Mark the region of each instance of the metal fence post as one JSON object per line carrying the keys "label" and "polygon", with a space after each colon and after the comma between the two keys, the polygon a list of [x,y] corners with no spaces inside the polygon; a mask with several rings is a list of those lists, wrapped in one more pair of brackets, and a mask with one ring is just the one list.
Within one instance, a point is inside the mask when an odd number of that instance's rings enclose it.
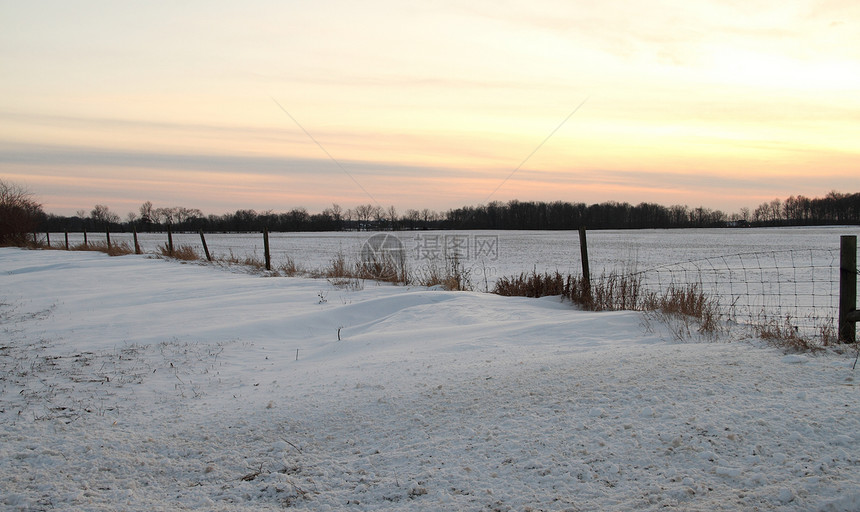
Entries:
{"label": "metal fence post", "polygon": [[584,225],[579,227],[579,234],[581,254],[582,273],[584,281],[584,285],[587,296],[590,300],[591,296],[591,290],[590,273],[587,242],[586,229]]}
{"label": "metal fence post", "polygon": [[172,228],[170,223],[167,224],[168,244],[168,255],[172,257],[174,253],[173,239],[172,234]]}
{"label": "metal fence post", "polygon": [[135,254],[141,254],[141,249],[139,244],[138,235],[137,230],[136,232],[136,227],[133,227],[133,234],[134,244]]}
{"label": "metal fence post", "polygon": [[858,275],[856,254],[857,246],[857,237],[853,235],[842,235],[840,242],[840,288],[838,334],[839,340],[845,343],[856,343],[856,322],[860,320],[860,314],[857,310],[857,281]]}
{"label": "metal fence post", "polygon": [[265,270],[270,271],[271,269],[271,263],[269,241],[269,232],[266,226],[263,231],[264,239],[264,246],[265,266]]}
{"label": "metal fence post", "polygon": [[202,229],[201,230],[200,228],[199,233],[201,240],[202,245],[204,250],[207,261],[212,261],[212,258],[209,251],[208,246],[205,239],[204,233]]}

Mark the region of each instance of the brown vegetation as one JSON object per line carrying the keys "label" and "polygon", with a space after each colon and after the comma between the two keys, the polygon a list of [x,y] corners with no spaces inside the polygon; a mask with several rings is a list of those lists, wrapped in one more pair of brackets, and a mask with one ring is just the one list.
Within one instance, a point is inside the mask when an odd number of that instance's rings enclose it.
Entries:
{"label": "brown vegetation", "polygon": [[265,263],[257,257],[252,255],[248,255],[244,257],[236,256],[231,249],[228,256],[214,257],[213,255],[213,260],[222,264],[246,266],[258,271],[265,269]]}
{"label": "brown vegetation", "polygon": [[201,255],[190,245],[181,245],[177,247],[174,247],[172,251],[166,243],[164,246],[159,247],[161,256],[168,257],[184,261],[197,261],[202,259]]}
{"label": "brown vegetation", "polygon": [[293,258],[288,256],[286,261],[277,268],[277,272],[288,277],[292,277],[301,274],[302,270],[300,268],[293,259]]}
{"label": "brown vegetation", "polygon": [[433,260],[426,266],[417,272],[412,282],[417,285],[429,287],[434,286],[440,286],[446,290],[453,291],[468,291],[473,289],[470,271],[464,267],[457,257],[447,257],[441,267],[437,260]]}
{"label": "brown vegetation", "polygon": [[91,251],[102,252],[112,256],[118,256],[134,254],[134,249],[126,242],[112,243],[109,245],[105,240],[100,242],[90,242],[86,244],[82,243],[70,247],[71,250],[78,251]]}
{"label": "brown vegetation", "polygon": [[389,254],[383,254],[369,260],[364,259],[354,263],[350,263],[342,252],[339,252],[335,258],[331,260],[329,266],[308,274],[312,277],[324,277],[330,280],[336,280],[340,282],[358,279],[363,280],[370,280],[400,284],[407,284],[409,280],[408,269],[405,262]]}
{"label": "brown vegetation", "polygon": [[500,295],[511,296],[541,297],[558,295],[587,310],[594,311],[616,311],[620,310],[655,311],[668,315],[679,315],[695,319],[699,324],[698,330],[703,333],[717,331],[720,316],[718,302],[704,295],[699,286],[694,284],[683,287],[674,286],[661,293],[646,291],[643,286],[643,275],[634,273],[605,273],[590,283],[581,276],[568,275],[565,279],[559,272],[541,274],[534,271],[515,277],[504,277],[498,280],[492,292]]}
{"label": "brown vegetation", "polygon": [[760,338],[787,351],[798,352],[813,352],[822,350],[828,346],[835,345],[837,340],[836,332],[832,323],[818,326],[818,337],[803,336],[793,324],[791,316],[786,316],[782,321],[775,319],[760,322],[754,326],[756,335]]}

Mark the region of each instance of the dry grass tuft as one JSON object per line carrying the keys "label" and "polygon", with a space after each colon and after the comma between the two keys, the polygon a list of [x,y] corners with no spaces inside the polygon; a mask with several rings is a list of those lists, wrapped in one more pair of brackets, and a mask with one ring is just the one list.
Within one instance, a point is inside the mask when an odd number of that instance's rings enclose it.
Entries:
{"label": "dry grass tuft", "polygon": [[390,256],[384,256],[379,259],[374,259],[371,261],[360,261],[355,266],[354,277],[392,283],[400,283],[404,284],[408,282],[408,271],[405,262],[399,261]]}
{"label": "dry grass tuft", "polygon": [[278,273],[284,275],[288,277],[293,277],[302,274],[303,272],[293,259],[293,258],[288,256],[286,261],[282,264],[276,269]]}
{"label": "dry grass tuft", "polygon": [[169,246],[166,244],[159,248],[162,257],[168,257],[184,261],[196,261],[202,259],[201,255],[190,245],[182,245],[175,247],[171,253]]}
{"label": "dry grass tuft", "polygon": [[470,270],[465,268],[456,256],[451,257],[447,257],[444,265],[440,267],[435,260],[430,263],[423,269],[418,271],[412,282],[417,285],[429,287],[434,286],[440,286],[449,291],[469,291],[473,289]]}
{"label": "dry grass tuft", "polygon": [[106,241],[104,242],[90,242],[84,245],[83,243],[70,247],[71,250],[80,251],[93,251],[102,252],[112,256],[119,256],[131,254],[135,254],[133,249],[127,242],[111,243],[109,247]]}
{"label": "dry grass tuft", "polygon": [[592,287],[595,299],[595,303],[604,309],[611,310],[629,310],[644,309],[645,305],[643,301],[642,291],[642,279],[641,275],[630,275],[613,273],[604,279],[602,278],[597,281],[596,285]]}
{"label": "dry grass tuft", "polygon": [[345,255],[341,252],[339,252],[334,259],[331,260],[329,267],[325,268],[318,272],[318,275],[327,278],[350,278],[355,277],[346,259]]}
{"label": "dry grass tuft", "polygon": [[672,286],[661,295],[653,293],[646,296],[641,309],[647,311],[658,311],[664,314],[696,319],[698,323],[697,331],[702,334],[712,334],[718,332],[722,325],[722,316],[719,301],[704,294],[698,284],[691,284],[684,287]]}
{"label": "dry grass tuft", "polygon": [[584,309],[593,311],[636,310],[645,306],[643,299],[641,277],[635,275],[614,273],[604,274],[590,283],[581,276],[568,275],[565,279],[559,272],[541,274],[533,272],[510,278],[504,277],[498,280],[493,292],[500,295],[511,296],[541,297],[559,295],[580,306]]}
{"label": "dry grass tuft", "polygon": [[788,315],[781,321],[775,318],[753,325],[756,335],[770,344],[790,352],[813,352],[820,351],[829,346],[836,345],[837,341],[836,331],[832,324],[821,324],[818,329],[818,336],[808,336],[801,334],[792,321],[792,317]]}
{"label": "dry grass tuft", "polygon": [[346,283],[350,280],[370,280],[400,284],[406,284],[409,280],[408,269],[405,261],[400,261],[392,255],[383,255],[377,259],[361,261],[353,264],[349,263],[344,254],[339,252],[335,258],[331,260],[329,266],[314,272],[310,273],[311,277],[321,277]]}
{"label": "dry grass tuft", "polygon": [[265,270],[265,263],[256,256],[250,255],[243,257],[239,257],[234,254],[231,249],[228,256],[216,257],[213,256],[213,260],[223,264],[232,265],[246,266],[258,271]]}
{"label": "dry grass tuft", "polygon": [[534,270],[529,274],[523,273],[516,277],[503,277],[497,280],[492,293],[504,296],[521,296],[537,298],[546,296],[565,295],[566,286],[564,277],[558,272],[539,274]]}

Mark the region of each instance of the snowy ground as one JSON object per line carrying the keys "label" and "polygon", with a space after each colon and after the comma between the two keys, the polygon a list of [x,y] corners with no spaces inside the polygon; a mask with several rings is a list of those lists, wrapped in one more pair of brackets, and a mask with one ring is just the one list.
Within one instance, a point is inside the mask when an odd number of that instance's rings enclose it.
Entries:
{"label": "snowy ground", "polygon": [[205,266],[130,256],[111,258],[100,254],[0,249],[0,508],[7,510],[557,510],[860,510],[860,415],[853,354],[789,355],[753,342],[675,342],[664,324],[636,313],[585,313],[551,298],[532,299],[377,285],[337,286],[324,280],[261,277]]}

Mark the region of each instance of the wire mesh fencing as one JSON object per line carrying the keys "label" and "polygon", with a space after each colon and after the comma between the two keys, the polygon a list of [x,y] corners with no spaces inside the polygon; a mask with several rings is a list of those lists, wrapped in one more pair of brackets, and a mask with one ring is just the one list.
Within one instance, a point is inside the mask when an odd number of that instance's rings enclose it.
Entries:
{"label": "wire mesh fencing", "polygon": [[716,299],[722,314],[730,320],[743,324],[764,325],[775,323],[789,326],[802,336],[816,337],[835,332],[835,325],[838,315],[839,289],[839,249],[805,249],[764,252],[754,252],[705,258],[658,266],[638,273],[644,290],[663,294],[666,290],[696,286],[705,295]]}
{"label": "wire mesh fencing", "polygon": [[[632,276],[643,292],[651,292],[659,296],[693,286],[707,298],[716,300],[721,318],[755,327],[777,325],[784,331],[788,328],[802,336],[815,338],[834,335],[840,314],[840,249],[834,248],[813,249],[814,245],[806,244],[807,248],[757,252],[745,252],[696,259],[668,264],[660,264],[639,272],[619,272],[616,277]],[[352,262],[360,256],[362,245],[368,241],[368,233],[279,233],[271,235],[269,250],[272,268],[288,275],[307,273],[311,275],[331,266],[340,258]],[[267,251],[261,233],[216,233],[206,235],[209,252],[220,261],[235,262],[260,267]],[[166,244],[168,235],[162,233],[140,233],[137,237],[144,253],[159,253]],[[202,237],[199,233],[172,233],[174,248],[188,247],[198,255],[203,254]],[[523,271],[514,254],[513,263],[493,260],[495,265],[515,273]],[[113,241],[131,243],[132,233],[111,234]],[[71,245],[79,243],[86,234],[68,233]],[[90,243],[104,240],[105,233],[89,233]],[[489,290],[492,284],[485,270],[485,289]],[[420,252],[424,247],[416,242],[415,248]],[[533,250],[533,246],[528,246],[521,255]],[[61,233],[52,239],[59,240],[65,235]],[[503,275],[494,267],[494,276]],[[527,261],[534,256],[529,253],[523,260]],[[649,260],[659,262],[659,258]]]}

